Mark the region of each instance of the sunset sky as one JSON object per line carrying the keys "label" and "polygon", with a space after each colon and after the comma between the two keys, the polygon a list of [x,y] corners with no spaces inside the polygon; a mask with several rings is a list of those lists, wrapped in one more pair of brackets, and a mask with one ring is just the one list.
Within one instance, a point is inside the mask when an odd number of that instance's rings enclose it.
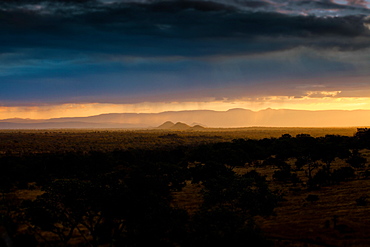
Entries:
{"label": "sunset sky", "polygon": [[340,109],[346,110],[370,109],[370,1],[360,0],[323,0],[311,1],[289,0],[216,0],[210,1],[168,0],[13,0],[2,0],[0,6],[0,118],[40,118],[86,116],[114,112],[138,112],[143,113],[179,110],[225,110],[236,108],[259,110],[268,108],[317,110]]}

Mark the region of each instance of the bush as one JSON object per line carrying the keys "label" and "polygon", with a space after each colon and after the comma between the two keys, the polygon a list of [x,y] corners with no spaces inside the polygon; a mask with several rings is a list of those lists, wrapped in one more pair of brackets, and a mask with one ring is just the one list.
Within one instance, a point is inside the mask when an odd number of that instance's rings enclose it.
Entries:
{"label": "bush", "polygon": [[278,170],[274,171],[273,178],[274,180],[282,182],[290,182],[294,184],[301,182],[301,181],[297,175],[296,173],[292,173],[290,169],[280,169],[282,170]]}
{"label": "bush", "polygon": [[366,206],[368,203],[367,198],[369,197],[365,195],[366,196],[362,196],[357,199],[356,200],[356,205],[359,206]]}
{"label": "bush", "polygon": [[319,200],[319,196],[317,195],[311,194],[306,197],[306,201],[313,202],[318,201]]}
{"label": "bush", "polygon": [[354,177],[355,177],[355,170],[351,167],[342,167],[342,168],[334,170],[331,177],[333,182],[338,183]]}
{"label": "bush", "polygon": [[363,157],[359,154],[357,150],[354,150],[351,156],[345,161],[353,167],[356,168],[360,168],[364,167],[367,161],[367,159]]}
{"label": "bush", "polygon": [[309,180],[309,184],[310,188],[318,188],[322,186],[330,185],[331,183],[331,172],[326,169],[321,169]]}
{"label": "bush", "polygon": [[332,184],[337,184],[341,182],[349,179],[355,177],[355,170],[351,167],[344,167],[337,169],[332,172],[326,169],[320,169],[313,177],[309,182],[311,188],[316,188],[322,186],[326,186]]}
{"label": "bush", "polygon": [[264,238],[259,230],[255,225],[252,219],[240,211],[235,211],[225,207],[217,207],[210,210],[203,210],[197,213],[191,223],[191,229],[189,238],[188,246],[233,246],[235,247],[250,246],[252,242],[254,246],[271,246],[271,243]]}

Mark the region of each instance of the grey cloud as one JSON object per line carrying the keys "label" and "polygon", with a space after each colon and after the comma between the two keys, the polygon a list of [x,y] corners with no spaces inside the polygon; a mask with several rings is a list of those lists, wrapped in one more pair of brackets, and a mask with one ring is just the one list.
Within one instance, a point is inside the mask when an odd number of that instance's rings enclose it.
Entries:
{"label": "grey cloud", "polygon": [[298,6],[302,7],[306,9],[309,8],[328,9],[350,9],[354,10],[355,8],[352,6],[345,5],[339,4],[329,0],[313,1],[305,0],[301,0],[303,1],[290,1],[289,0],[288,5],[293,6]]}
{"label": "grey cloud", "polygon": [[[293,49],[299,47],[308,47],[312,49],[352,51],[370,47],[369,31],[363,23],[367,19],[361,16],[352,16],[324,18],[311,16],[293,16],[274,13],[263,13],[241,12],[231,8],[222,9],[222,5],[193,8],[198,2],[179,6],[168,2],[166,8],[158,8],[165,3],[156,4],[115,4],[103,7],[99,7],[99,11],[88,9],[81,13],[73,15],[47,15],[36,12],[12,11],[1,11],[0,32],[2,39],[0,43],[0,76],[15,74],[27,74],[31,76],[40,73],[46,73],[51,76],[43,67],[48,66],[67,74],[84,73],[94,66],[94,71],[99,71],[98,65],[109,71],[108,67],[102,64],[110,64],[109,56],[144,57],[181,57],[195,60],[202,57],[262,54]],[[51,65],[44,64],[50,61]]]}
{"label": "grey cloud", "polygon": [[367,7],[367,3],[368,4],[366,0],[347,0],[348,3],[355,6]]}
{"label": "grey cloud", "polygon": [[370,12],[366,5],[350,4],[340,4],[335,2],[331,0],[304,0],[292,1],[272,0],[276,5],[275,11],[287,11],[291,14],[301,15],[302,14],[324,17],[329,16],[337,16],[360,15],[368,15]]}
{"label": "grey cloud", "polygon": [[240,4],[242,6],[244,6],[252,8],[258,8],[267,7],[271,5],[271,4],[265,1],[241,1],[236,0],[235,3]]}
{"label": "grey cloud", "polygon": [[18,4],[37,4],[49,2],[52,3],[65,3],[76,4],[92,2],[96,2],[96,0],[52,0],[54,1],[48,0],[2,0],[1,3],[4,4],[11,4],[14,6]]}
{"label": "grey cloud", "polygon": [[[9,40],[8,44],[20,45],[24,44],[37,45],[36,38],[43,47],[56,45],[63,47],[66,39],[71,48],[89,47],[93,50],[94,42],[99,43],[99,49],[105,49],[104,44],[120,51],[119,44],[132,50],[134,45],[142,45],[140,40],[146,40],[157,49],[156,43],[169,41],[174,44],[185,45],[188,40],[198,42],[199,48],[196,52],[206,51],[201,43],[206,39],[212,39],[208,45],[218,48],[216,43],[231,44],[240,52],[248,52],[248,45],[241,47],[240,43],[253,43],[255,38],[260,36],[273,37],[295,37],[304,39],[299,45],[305,45],[306,40],[311,45],[320,47],[320,42],[336,42],[339,47],[346,48],[347,41],[341,42],[338,37],[348,38],[362,36],[368,38],[369,30],[363,26],[364,17],[360,16],[329,17],[325,18],[310,16],[292,16],[275,13],[257,12],[241,12],[218,3],[198,1],[189,1],[179,2],[167,1],[150,4],[122,3],[90,9],[88,8],[72,16],[60,12],[54,15],[41,15],[36,12],[12,11],[3,11],[0,23],[4,37],[10,39],[19,36],[19,41]],[[231,46],[226,46],[226,50],[232,50]],[[89,38],[89,42],[84,42],[85,38]],[[10,22],[10,18],[17,21]],[[31,42],[23,42],[27,39]],[[194,43],[196,51],[197,43]],[[269,49],[267,44],[265,49]]]}
{"label": "grey cloud", "polygon": [[[370,47],[370,31],[365,24],[370,21],[363,14],[338,16],[304,16],[297,13],[300,8],[341,8],[346,11],[369,11],[362,7],[350,5],[338,5],[331,1],[255,1],[234,0],[230,1],[119,1],[109,4],[99,1],[33,1],[40,4],[40,8],[22,7],[26,4],[20,0],[16,2],[9,1],[0,3],[0,71],[1,99],[6,100],[16,99],[57,101],[57,95],[63,95],[62,100],[72,101],[78,97],[83,98],[105,92],[104,97],[109,98],[114,95],[118,103],[123,98],[144,96],[155,91],[180,91],[188,87],[197,91],[204,84],[204,91],[221,86],[216,96],[225,97],[224,90],[229,86],[223,83],[231,81],[232,86],[250,86],[249,82],[273,81],[277,78],[281,79],[302,78],[324,74],[351,73],[356,74],[356,66],[333,56],[329,58],[321,57],[316,55],[330,51],[335,55],[338,50],[349,53],[365,51]],[[214,58],[227,57],[231,58],[245,55],[245,59],[226,66],[225,59],[217,63],[210,61]],[[136,64],[125,61],[114,60],[115,57],[124,57],[141,58],[144,62]],[[163,57],[178,58],[175,62],[159,62]],[[283,14],[276,11],[291,8],[292,14]],[[43,87],[49,88],[50,96],[43,96]],[[282,54],[280,58],[275,60],[270,57],[275,53]],[[157,86],[152,81],[160,81],[162,77],[163,84]],[[281,83],[277,83],[271,90],[277,90]],[[313,54],[301,52],[301,48],[308,50]],[[228,97],[235,93],[232,87]],[[284,62],[285,56],[293,60]],[[287,52],[297,50],[295,55]],[[252,58],[260,55],[260,60]],[[21,88],[19,94],[16,88]],[[92,87],[91,81],[96,82]],[[363,67],[369,62],[365,61]]]}

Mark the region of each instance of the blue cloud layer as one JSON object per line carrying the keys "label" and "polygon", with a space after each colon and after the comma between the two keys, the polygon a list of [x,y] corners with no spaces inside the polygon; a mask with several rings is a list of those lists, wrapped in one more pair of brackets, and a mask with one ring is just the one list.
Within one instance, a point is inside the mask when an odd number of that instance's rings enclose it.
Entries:
{"label": "blue cloud layer", "polygon": [[[172,100],[174,94],[179,101],[194,97],[213,97],[230,98],[242,96],[238,90],[221,90],[225,88],[237,88],[262,83],[270,88],[269,93],[274,91],[282,93],[279,88],[282,80],[295,80],[343,75],[352,76],[361,75],[366,77],[366,61],[359,66],[356,58],[359,53],[368,53],[370,48],[370,32],[368,27],[370,11],[366,1],[348,1],[346,5],[335,1],[220,1],[104,1],[80,0],[36,1],[8,1],[0,2],[0,105],[78,102],[120,102]],[[284,88],[286,95],[297,95],[296,86]],[[255,93],[252,88],[244,94],[250,96]],[[344,60],[343,56],[351,59]]]}

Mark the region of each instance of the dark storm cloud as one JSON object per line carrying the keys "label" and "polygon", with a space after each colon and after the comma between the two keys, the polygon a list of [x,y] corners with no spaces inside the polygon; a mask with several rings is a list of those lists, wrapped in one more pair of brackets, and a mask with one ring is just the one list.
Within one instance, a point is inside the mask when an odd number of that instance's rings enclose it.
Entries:
{"label": "dark storm cloud", "polygon": [[[214,85],[232,81],[258,81],[270,79],[275,76],[283,78],[291,76],[306,76],[344,71],[348,71],[354,68],[352,62],[298,54],[300,64],[295,62],[283,64],[277,59],[269,59],[268,54],[275,52],[281,52],[304,48],[316,51],[342,51],[351,52],[370,48],[370,37],[366,14],[370,15],[369,11],[362,3],[353,1],[348,5],[338,4],[332,1],[246,1],[239,0],[226,1],[108,1],[80,0],[36,1],[0,1],[0,97],[4,105],[6,100],[26,100],[66,101],[103,93],[102,99],[114,94],[138,94],[142,92],[181,90],[187,87]],[[258,61],[250,58],[228,66],[233,69],[217,69],[223,62],[222,57],[230,58],[234,56],[262,56]],[[307,9],[317,11],[334,9],[345,15],[302,15]],[[212,73],[225,70],[222,75]],[[243,72],[236,74],[233,68]],[[44,92],[49,92],[48,96],[43,96]]]}
{"label": "dark storm cloud", "polygon": [[23,7],[18,5],[22,5],[35,4],[48,3],[58,3],[75,4],[79,4],[95,2],[96,4],[96,0],[2,0],[1,3],[2,6],[15,7]]}
{"label": "dark storm cloud", "polygon": [[326,0],[310,1],[304,0],[302,1],[287,1],[286,4],[280,7],[282,9],[291,11],[291,13],[299,13],[324,17],[327,16],[336,16],[357,15],[369,15],[369,10],[365,5],[361,5],[353,3],[349,4],[339,4],[334,2],[330,0]]}
{"label": "dark storm cloud", "polygon": [[348,0],[348,3],[352,5],[364,7],[366,7],[368,3],[367,2],[366,0]]}
{"label": "dark storm cloud", "polygon": [[[249,53],[269,51],[304,45],[319,47],[335,46],[341,49],[351,49],[362,48],[368,45],[368,40],[353,42],[348,42],[350,38],[357,37],[369,38],[369,31],[363,24],[364,16],[350,16],[336,17],[294,16],[268,12],[244,12],[219,3],[196,1],[165,1],[149,4],[127,3],[118,3],[107,6],[99,4],[77,10],[75,16],[61,10],[52,12],[52,14],[39,14],[44,9],[31,11],[18,10],[8,10],[0,12],[0,24],[3,40],[2,49],[31,48],[36,47],[85,51],[95,53],[104,52],[110,52],[134,55],[179,55],[183,56],[224,54],[229,53]],[[269,41],[265,43],[255,42],[256,37],[280,37],[287,38],[283,42]],[[294,41],[288,39],[299,39]]]}

